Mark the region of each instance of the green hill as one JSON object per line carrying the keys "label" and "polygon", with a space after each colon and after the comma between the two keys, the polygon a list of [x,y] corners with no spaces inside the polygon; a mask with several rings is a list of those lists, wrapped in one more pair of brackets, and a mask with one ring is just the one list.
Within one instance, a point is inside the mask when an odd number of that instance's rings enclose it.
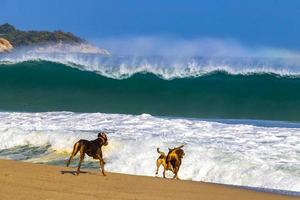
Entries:
{"label": "green hill", "polygon": [[0,26],[0,37],[7,39],[14,47],[26,46],[39,44],[56,43],[62,42],[67,43],[80,43],[85,42],[84,40],[76,36],[69,32],[57,31],[52,32],[46,31],[24,31],[16,29],[15,27],[7,23]]}

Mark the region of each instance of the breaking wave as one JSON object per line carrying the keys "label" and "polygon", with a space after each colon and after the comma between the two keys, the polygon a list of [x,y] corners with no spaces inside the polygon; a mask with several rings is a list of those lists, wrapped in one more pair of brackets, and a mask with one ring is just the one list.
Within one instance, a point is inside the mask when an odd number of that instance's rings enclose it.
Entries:
{"label": "breaking wave", "polygon": [[34,112],[57,111],[92,112],[135,114],[148,113],[152,115],[163,116],[205,118],[250,119],[258,119],[292,121],[300,121],[299,111],[300,107],[300,77],[280,76],[273,74],[262,74],[234,75],[223,72],[213,72],[204,76],[180,78],[166,80],[149,73],[138,73],[124,79],[115,79],[106,77],[93,72],[79,70],[57,62],[39,61],[29,61],[27,62],[18,62],[14,64],[0,64],[0,111],[21,111]]}
{"label": "breaking wave", "polygon": [[81,70],[90,71],[110,78],[119,79],[129,78],[135,74],[142,73],[151,73],[163,79],[168,80],[178,78],[198,77],[218,71],[223,71],[229,74],[235,75],[264,74],[274,74],[280,76],[294,76],[298,77],[300,74],[300,57],[235,57],[207,57],[191,56],[187,57],[175,56],[121,56],[101,54],[66,52],[68,53],[58,52],[48,52],[44,53],[36,50],[20,50],[13,53],[0,55],[0,64],[16,64],[24,62],[45,61],[64,64],[68,66],[77,68]]}

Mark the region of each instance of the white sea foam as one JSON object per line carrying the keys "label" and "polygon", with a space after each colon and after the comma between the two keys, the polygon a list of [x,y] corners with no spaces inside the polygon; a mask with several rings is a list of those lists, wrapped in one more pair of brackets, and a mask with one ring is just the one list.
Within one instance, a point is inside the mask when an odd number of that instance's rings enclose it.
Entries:
{"label": "white sea foam", "polygon": [[[15,113],[1,112],[0,117],[0,151],[4,152],[9,149],[24,145],[35,146],[50,146],[49,155],[44,155],[40,158],[34,154],[29,161],[48,162],[58,159],[65,159],[69,156],[61,152],[70,153],[73,145],[79,138],[94,139],[98,131],[104,130],[108,132],[109,144],[103,151],[107,162],[106,169],[109,171],[133,174],[153,176],[155,171],[155,162],[158,156],[156,150],[157,146],[166,152],[168,147],[173,147],[178,145],[185,144],[184,149],[186,153],[179,176],[184,179],[267,188],[300,191],[300,126],[283,126],[277,127],[257,126],[238,122],[231,123],[190,119],[175,119],[155,117],[145,114],[135,116],[129,115],[93,113],[50,112],[46,113]],[[13,154],[5,156],[16,160]]]}

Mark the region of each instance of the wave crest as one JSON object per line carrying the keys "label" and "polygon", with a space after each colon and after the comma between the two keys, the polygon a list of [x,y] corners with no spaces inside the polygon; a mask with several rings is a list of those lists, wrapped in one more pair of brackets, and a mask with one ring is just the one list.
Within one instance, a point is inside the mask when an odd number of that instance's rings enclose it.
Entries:
{"label": "wave crest", "polygon": [[9,64],[13,64],[31,61],[48,61],[56,63],[59,63],[82,70],[94,72],[103,76],[115,79],[121,79],[128,78],[137,73],[151,73],[163,79],[170,80],[170,79],[181,78],[197,77],[209,74],[218,71],[222,71],[234,75],[269,74],[274,74],[280,76],[285,76],[298,77],[300,74],[299,58],[265,58],[243,57],[194,57],[154,56],[140,56],[136,57],[130,56],[110,56],[84,52],[76,53],[70,50],[69,52],[53,52],[49,51],[45,52],[41,52],[40,49],[26,50],[17,51],[11,54],[6,54],[0,55],[0,64],[4,65]]}

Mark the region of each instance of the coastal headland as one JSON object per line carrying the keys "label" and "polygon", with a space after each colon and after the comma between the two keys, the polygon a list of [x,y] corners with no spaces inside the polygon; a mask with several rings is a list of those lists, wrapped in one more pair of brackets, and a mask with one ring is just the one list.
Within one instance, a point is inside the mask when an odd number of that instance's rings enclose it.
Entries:
{"label": "coastal headland", "polygon": [[72,33],[60,30],[52,31],[42,31],[30,30],[26,31],[18,29],[10,24],[6,23],[1,25],[0,26],[0,53],[5,53],[12,52],[19,49],[24,49],[28,50],[34,48],[35,52],[40,53],[89,53],[94,54],[109,55],[109,52],[105,49],[99,48],[84,39],[77,36]]}

